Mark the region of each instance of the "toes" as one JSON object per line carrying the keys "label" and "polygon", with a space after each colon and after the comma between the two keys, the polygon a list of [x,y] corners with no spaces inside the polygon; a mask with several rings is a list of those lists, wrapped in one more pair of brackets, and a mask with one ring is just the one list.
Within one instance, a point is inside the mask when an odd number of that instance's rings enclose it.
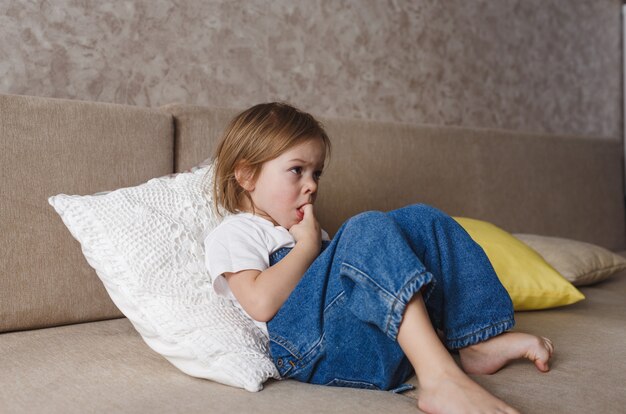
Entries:
{"label": "toes", "polygon": [[542,338],[543,340],[546,348],[547,348],[550,357],[551,357],[554,351],[554,346],[551,340],[547,338],[543,337]]}
{"label": "toes", "polygon": [[[552,355],[554,350],[554,346],[551,340],[545,337],[541,337],[543,348],[545,351],[538,350],[538,353],[535,357],[535,362],[534,360],[536,366],[540,371],[545,372],[549,371],[549,366],[548,362]],[[547,351],[547,355],[543,353]]]}
{"label": "toes", "polygon": [[543,361],[537,360],[535,362],[536,367],[541,371],[544,372],[548,372],[550,368],[549,367],[548,363]]}

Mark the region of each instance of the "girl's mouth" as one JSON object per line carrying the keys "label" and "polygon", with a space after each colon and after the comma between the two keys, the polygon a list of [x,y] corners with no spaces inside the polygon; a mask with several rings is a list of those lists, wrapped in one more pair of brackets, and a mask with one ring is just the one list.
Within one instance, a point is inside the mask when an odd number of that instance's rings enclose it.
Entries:
{"label": "girl's mouth", "polygon": [[304,216],[304,212],[303,212],[302,208],[298,208],[296,211],[297,216],[299,221],[303,220]]}

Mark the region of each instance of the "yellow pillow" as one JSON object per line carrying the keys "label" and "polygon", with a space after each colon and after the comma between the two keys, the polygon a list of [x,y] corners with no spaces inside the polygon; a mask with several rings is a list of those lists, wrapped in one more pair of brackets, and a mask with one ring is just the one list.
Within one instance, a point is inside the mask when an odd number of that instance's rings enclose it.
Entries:
{"label": "yellow pillow", "polygon": [[511,297],[515,310],[527,310],[544,309],[571,304],[584,299],[584,295],[580,292],[551,266],[536,252],[519,240],[507,232],[488,222],[469,218],[453,217],[484,250],[501,282]]}

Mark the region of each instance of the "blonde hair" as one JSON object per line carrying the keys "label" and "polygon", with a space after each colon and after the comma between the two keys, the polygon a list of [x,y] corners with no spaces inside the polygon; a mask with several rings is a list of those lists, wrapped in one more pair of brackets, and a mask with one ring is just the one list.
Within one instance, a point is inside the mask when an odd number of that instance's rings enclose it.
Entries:
{"label": "blonde hair", "polygon": [[322,139],[328,157],[330,153],[330,141],[321,123],[312,116],[288,104],[280,102],[274,102],[255,105],[236,116],[226,129],[215,153],[216,160],[213,193],[215,211],[221,216],[219,205],[232,214],[241,209],[243,197],[247,197],[254,211],[254,204],[249,194],[238,182],[235,176],[236,168],[243,166],[247,174],[250,174],[253,181],[257,179],[265,162],[272,160],[291,148],[311,139]]}

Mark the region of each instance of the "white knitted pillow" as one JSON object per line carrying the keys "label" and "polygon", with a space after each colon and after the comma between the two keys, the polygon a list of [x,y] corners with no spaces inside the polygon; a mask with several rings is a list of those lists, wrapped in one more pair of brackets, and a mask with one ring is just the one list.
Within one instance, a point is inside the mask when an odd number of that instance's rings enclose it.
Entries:
{"label": "white knitted pillow", "polygon": [[213,177],[213,164],[187,172],[154,179],[138,186],[84,196],[60,194],[49,198],[49,203],[54,207],[73,236],[80,242],[83,253],[89,263],[96,271],[113,301],[132,324],[149,346],[187,374],[254,391],[261,391],[263,382],[270,377],[279,378],[279,374],[269,355],[267,338],[256,325],[229,301],[214,294],[204,262],[203,239],[219,222],[203,189],[210,188]]}

